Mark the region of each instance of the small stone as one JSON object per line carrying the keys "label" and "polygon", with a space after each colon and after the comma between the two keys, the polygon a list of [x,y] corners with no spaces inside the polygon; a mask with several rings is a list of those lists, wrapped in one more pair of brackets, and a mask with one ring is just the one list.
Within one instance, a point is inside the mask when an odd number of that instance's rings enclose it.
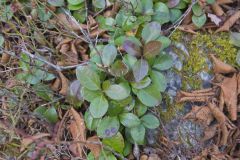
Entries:
{"label": "small stone", "polygon": [[149,160],[161,160],[157,154],[151,154],[148,159]]}
{"label": "small stone", "polygon": [[140,158],[140,160],[148,160],[148,156],[146,155],[142,155]]}

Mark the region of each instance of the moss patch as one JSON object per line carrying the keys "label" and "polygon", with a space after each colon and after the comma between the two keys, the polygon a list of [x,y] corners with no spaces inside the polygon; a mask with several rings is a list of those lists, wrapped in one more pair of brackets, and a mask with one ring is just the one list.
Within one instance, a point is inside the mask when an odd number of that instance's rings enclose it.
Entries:
{"label": "moss patch", "polygon": [[[197,74],[201,71],[203,71],[210,72],[208,68],[208,66],[207,62],[209,54],[215,54],[223,61],[236,67],[238,66],[236,62],[237,49],[230,43],[229,37],[229,33],[222,33],[216,34],[204,33],[206,34],[199,33],[195,35],[189,34],[184,33],[186,32],[177,31],[172,35],[171,39],[173,42],[182,43],[187,49],[189,53],[189,56],[185,56],[185,60],[183,62],[183,70],[179,73],[182,75],[183,83],[183,89],[187,89],[189,87],[188,86],[193,89],[200,89],[201,87],[201,80]],[[180,49],[174,48],[174,50],[177,54],[182,55],[182,51],[178,50]]]}

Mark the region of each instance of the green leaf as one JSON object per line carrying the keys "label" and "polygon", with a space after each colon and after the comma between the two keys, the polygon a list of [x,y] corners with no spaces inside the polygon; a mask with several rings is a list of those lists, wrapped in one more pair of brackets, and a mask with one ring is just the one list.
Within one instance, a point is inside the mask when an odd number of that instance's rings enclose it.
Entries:
{"label": "green leaf", "polygon": [[102,142],[107,146],[111,147],[112,149],[119,153],[122,153],[125,145],[124,144],[124,139],[120,132],[117,133],[117,134],[112,137],[108,138],[104,138]]}
{"label": "green leaf", "polygon": [[77,10],[73,11],[73,16],[75,19],[81,23],[85,22],[86,18],[86,10],[84,9],[80,9],[82,10]]}
{"label": "green leaf", "polygon": [[120,122],[126,127],[130,128],[138,126],[140,123],[140,121],[138,117],[132,113],[123,113],[119,115]]}
{"label": "green leaf", "polygon": [[99,97],[103,95],[101,92],[102,91],[94,91],[90,90],[85,87],[82,87],[81,92],[82,95],[84,99],[88,101],[89,102],[93,101],[96,97]]}
{"label": "green leaf", "polygon": [[150,129],[154,129],[158,127],[159,127],[160,123],[158,119],[158,118],[151,114],[147,114],[142,117],[141,118],[142,123],[145,127]]}
{"label": "green leaf", "polygon": [[77,66],[76,73],[77,79],[79,80],[82,85],[83,86],[90,90],[98,90],[102,89],[100,87],[100,78],[98,74],[92,69],[91,70],[90,66],[79,66],[78,68]]}
{"label": "green leaf", "polygon": [[106,4],[106,1],[104,0],[93,0],[92,2],[95,7],[98,8],[102,8],[100,9],[105,8]]}
{"label": "green leaf", "polygon": [[206,14],[204,14],[198,17],[194,15],[192,17],[192,21],[196,27],[201,28],[203,25],[204,27],[205,22],[206,24],[207,19]]}
{"label": "green leaf", "polygon": [[154,61],[153,68],[157,69],[158,70],[167,70],[173,66],[173,61],[171,56],[167,54],[163,54],[161,55]]}
{"label": "green leaf", "polygon": [[142,125],[138,125],[140,126],[137,126],[133,128],[130,129],[131,136],[132,138],[137,144],[142,145],[144,144],[145,136],[145,127]]}
{"label": "green leaf", "polygon": [[161,51],[161,47],[162,45],[160,41],[151,41],[149,42],[144,45],[143,54],[144,58],[148,59],[156,57],[160,52]]}
{"label": "green leaf", "polygon": [[10,5],[5,5],[3,9],[3,11],[1,11],[0,21],[6,22],[12,19],[12,18],[14,14],[12,10]]}
{"label": "green leaf", "polygon": [[2,34],[0,34],[0,47],[2,47],[4,43],[4,38]]}
{"label": "green leaf", "polygon": [[125,56],[124,54],[123,61],[128,67],[129,68],[133,68],[134,64],[137,62],[137,58],[128,54],[126,54]]}
{"label": "green leaf", "polygon": [[157,71],[151,71],[150,74],[151,80],[152,78],[152,83],[156,88],[158,91],[163,92],[164,92],[167,87],[167,82],[165,76],[161,73]]}
{"label": "green leaf", "polygon": [[96,130],[98,125],[100,121],[100,119],[94,118],[93,117],[90,113],[89,110],[87,110],[84,115],[84,121],[86,125],[87,128],[91,131]]}
{"label": "green leaf", "polygon": [[90,152],[89,154],[88,152],[87,159],[88,160],[95,160],[95,158],[92,152]]}
{"label": "green leaf", "polygon": [[39,83],[39,84],[34,85],[33,88],[37,96],[47,101],[51,101],[53,97],[53,93],[49,86],[44,84]]}
{"label": "green leaf", "polygon": [[109,70],[109,71],[113,76],[118,77],[124,76],[128,71],[129,70],[127,65],[122,61],[120,60],[118,60],[114,62],[111,66]]}
{"label": "green leaf", "polygon": [[43,115],[50,123],[56,123],[58,120],[58,115],[56,110],[53,106],[49,108],[48,108]]}
{"label": "green leaf", "polygon": [[94,118],[100,118],[104,116],[108,109],[108,105],[109,107],[107,99],[103,96],[98,96],[100,97],[97,97],[93,100],[91,101],[90,105],[89,110],[91,114]]}
{"label": "green leaf", "polygon": [[76,11],[82,9],[84,9],[84,3],[81,3],[76,5],[68,4],[67,8],[72,11]]}
{"label": "green leaf", "polygon": [[37,107],[33,112],[35,112],[33,113],[39,116],[44,118],[44,116],[43,116],[47,109],[47,107],[41,106]]}
{"label": "green leaf", "polygon": [[123,111],[124,107],[123,106],[122,107],[120,103],[119,105],[119,103],[115,101],[111,101],[109,105],[108,112],[107,112],[109,116],[117,116]]}
{"label": "green leaf", "polygon": [[139,82],[148,74],[149,66],[147,61],[143,59],[138,60],[134,65],[133,68],[133,74],[136,82]]}
{"label": "green leaf", "polygon": [[43,6],[39,7],[38,8],[38,16],[41,21],[46,21],[50,19],[52,15],[50,11],[47,11],[45,7]]}
{"label": "green leaf", "polygon": [[230,32],[230,42],[234,45],[238,47],[240,47],[240,33],[236,32]]}
{"label": "green leaf", "polygon": [[174,23],[178,20],[179,20],[182,15],[182,11],[179,9],[177,9],[173,8],[175,9],[170,9],[170,20],[173,24]]}
{"label": "green leaf", "polygon": [[26,74],[26,76],[24,78],[27,83],[35,85],[34,84],[40,83],[41,79],[39,79],[39,77],[35,75],[29,74],[30,73]]}
{"label": "green leaf", "polygon": [[123,154],[125,157],[129,155],[131,152],[132,154],[132,147],[131,143],[126,140],[125,140],[124,144],[125,144],[123,152]]}
{"label": "green leaf", "polygon": [[147,106],[146,106],[140,102],[139,101],[136,103],[135,110],[138,117],[139,117],[145,114],[147,110]]}
{"label": "green leaf", "polygon": [[123,48],[126,52],[132,56],[136,57],[140,57],[141,55],[141,50],[140,45],[135,42],[131,40],[125,40],[123,44]]}
{"label": "green leaf", "polygon": [[170,21],[170,13],[169,9],[166,4],[162,3],[163,2],[159,2],[154,5],[155,15],[153,16],[153,20],[159,22],[161,25]]}
{"label": "green leaf", "polygon": [[[74,5],[78,5],[83,2],[85,1],[83,0],[67,0],[69,4]],[[57,1],[58,0],[56,0],[56,1]]]}
{"label": "green leaf", "polygon": [[102,60],[105,66],[110,66],[114,61],[117,55],[117,50],[115,46],[111,44],[109,44],[105,46],[102,53]]}
{"label": "green leaf", "polygon": [[161,47],[161,51],[162,50],[170,46],[171,42],[171,40],[167,37],[163,36],[159,36],[161,37],[158,37],[157,41],[160,41],[162,45]]}
{"label": "green leaf", "polygon": [[104,91],[108,97],[114,100],[122,100],[126,98],[130,95],[130,86],[129,88],[128,84],[121,83],[119,84],[115,84],[108,86],[110,87],[105,90]]}
{"label": "green leaf", "polygon": [[48,0],[48,3],[53,6],[60,7],[60,6],[64,6],[64,0]]}
{"label": "green leaf", "polygon": [[137,96],[140,101],[145,105],[151,107],[157,106],[161,103],[162,97],[160,93],[161,92],[157,90],[154,85],[150,85],[149,87],[142,89],[137,92]]}
{"label": "green leaf", "polygon": [[141,0],[142,8],[142,13],[146,15],[150,15],[153,14],[153,4],[152,0]]}
{"label": "green leaf", "polygon": [[192,10],[195,16],[201,16],[203,14],[203,10],[199,4],[197,3],[195,3],[192,8]]}
{"label": "green leaf", "polygon": [[106,138],[111,137],[117,134],[119,129],[120,125],[119,121],[117,117],[104,117],[100,122],[98,125],[97,130],[97,135],[101,138]]}
{"label": "green leaf", "polygon": [[179,4],[174,8],[179,9],[185,9],[186,8],[188,3],[191,3],[189,2],[184,2],[187,0],[181,0]]}
{"label": "green leaf", "polygon": [[167,4],[169,8],[173,8],[177,6],[180,2],[180,0],[168,0],[168,3]]}
{"label": "green leaf", "polygon": [[160,35],[161,29],[161,25],[157,22],[153,22],[146,24],[143,29],[141,35],[143,39],[145,42],[146,43],[150,42],[151,41],[156,40]]}
{"label": "green leaf", "polygon": [[139,82],[133,82],[131,83],[132,87],[137,89],[141,89],[145,88],[151,84],[151,79],[148,77],[146,77]]}

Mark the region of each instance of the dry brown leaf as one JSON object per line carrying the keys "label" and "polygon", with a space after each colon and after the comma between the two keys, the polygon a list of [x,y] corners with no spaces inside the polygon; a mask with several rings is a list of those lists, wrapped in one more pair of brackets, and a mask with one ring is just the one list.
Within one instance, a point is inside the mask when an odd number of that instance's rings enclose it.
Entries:
{"label": "dry brown leaf", "polygon": [[216,135],[217,131],[218,124],[217,124],[210,126],[205,129],[204,132],[204,137],[200,140],[203,142],[204,142],[212,138]]}
{"label": "dry brown leaf", "polygon": [[59,90],[61,86],[61,82],[60,78],[56,78],[52,85],[51,84],[51,89],[55,91],[58,91]]}
{"label": "dry brown leaf", "polygon": [[179,30],[189,33],[193,34],[197,34],[198,33],[193,30],[197,29],[191,24],[187,25],[182,25],[178,27]]}
{"label": "dry brown leaf", "polygon": [[218,108],[214,102],[210,102],[209,101],[208,106],[212,112],[213,115],[220,124],[224,124],[226,120],[226,117],[222,111]]}
{"label": "dry brown leaf", "polygon": [[217,16],[221,16],[225,13],[224,12],[220,5],[216,2],[215,3],[211,5],[213,11]]}
{"label": "dry brown leaf", "polygon": [[90,142],[86,144],[86,146],[90,151],[91,149],[91,151],[96,159],[98,159],[98,158],[100,154],[102,149],[101,150],[101,145],[97,144],[90,143],[92,142],[96,143],[95,142],[99,143],[98,142],[100,143],[100,139],[96,136],[93,136],[91,137],[90,137],[86,140]]}
{"label": "dry brown leaf", "polygon": [[208,126],[213,120],[214,119],[212,114],[210,110],[207,106],[200,106],[202,107],[197,106],[193,106],[191,111],[187,114],[185,115],[184,119],[190,119],[196,121],[196,122],[201,124],[205,126],[207,125]]}
{"label": "dry brown leaf", "polygon": [[62,73],[58,71],[59,76],[61,81],[61,90],[58,92],[63,95],[67,95],[68,90],[69,86],[69,81]]}
{"label": "dry brown leaf", "polygon": [[238,73],[237,77],[237,81],[238,87],[237,85],[238,90],[237,88],[237,93],[239,96],[240,92],[240,73]]}
{"label": "dry brown leaf", "polygon": [[182,23],[184,25],[188,25],[191,21],[192,23],[192,11],[188,13],[184,19]]}
{"label": "dry brown leaf", "polygon": [[76,142],[71,145],[72,151],[75,152],[76,156],[78,156],[82,158],[84,157],[83,148],[83,143],[80,142],[86,142],[86,129],[84,121],[82,114],[78,113],[74,108],[71,108],[70,111],[70,113],[73,117],[69,126],[69,129],[74,141]]}
{"label": "dry brown leaf", "polygon": [[221,73],[223,74],[236,72],[237,70],[230,65],[225,63],[218,59],[212,54],[210,56],[212,59],[214,65],[213,66],[214,73]]}
{"label": "dry brown leaf", "polygon": [[56,21],[61,21],[64,25],[73,30],[76,31],[80,30],[80,27],[85,28],[83,29],[87,28],[77,23],[78,22],[73,20],[65,14],[61,13],[59,13],[58,15],[57,13],[56,19],[57,17]]}
{"label": "dry brown leaf", "polygon": [[229,113],[230,118],[233,122],[234,121],[237,119],[237,95],[238,97],[237,90],[237,77],[235,73],[233,76],[234,77],[228,78],[226,77],[223,81],[220,86],[221,87],[221,91],[223,95],[224,99],[225,104],[226,102],[227,109]]}
{"label": "dry brown leaf", "polygon": [[48,133],[39,133],[39,134],[32,136],[23,138],[21,142],[20,151],[21,152],[32,143],[35,141],[44,137],[47,137],[51,135]]}
{"label": "dry brown leaf", "polygon": [[1,59],[0,63],[3,64],[7,64],[9,61],[11,57],[9,54],[5,53],[3,53]]}
{"label": "dry brown leaf", "polygon": [[217,28],[216,33],[223,31],[229,31],[229,30],[235,23],[240,17],[240,11],[236,11],[231,17],[227,19],[223,25],[224,26],[221,26],[218,30]]}

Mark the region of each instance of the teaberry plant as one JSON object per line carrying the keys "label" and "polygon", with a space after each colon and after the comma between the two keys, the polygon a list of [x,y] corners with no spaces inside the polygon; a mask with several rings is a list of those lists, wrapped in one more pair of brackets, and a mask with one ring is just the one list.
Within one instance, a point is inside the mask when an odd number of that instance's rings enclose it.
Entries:
{"label": "teaberry plant", "polygon": [[[139,39],[135,37],[125,37],[121,46],[116,47],[115,44],[111,44],[96,46],[95,50],[93,49],[90,55],[91,56],[91,60],[89,64],[84,66],[79,66],[76,70],[76,76],[80,83],[81,97],[90,103],[89,107],[84,116],[87,128],[92,131],[96,131],[97,135],[102,139],[103,144],[110,146],[116,151],[124,155],[124,156],[128,154],[127,149],[130,143],[136,143],[140,145],[145,144],[145,135],[146,129],[156,129],[159,125],[159,121],[157,117],[149,111],[153,108],[157,106],[161,103],[162,98],[161,93],[165,91],[167,84],[164,74],[160,72],[170,69],[173,63],[170,55],[167,54],[163,51],[164,47],[161,42],[162,39],[160,34],[161,30],[161,25],[157,22],[152,22],[145,25],[141,32],[141,36]],[[124,142],[124,137],[126,138]]]}

